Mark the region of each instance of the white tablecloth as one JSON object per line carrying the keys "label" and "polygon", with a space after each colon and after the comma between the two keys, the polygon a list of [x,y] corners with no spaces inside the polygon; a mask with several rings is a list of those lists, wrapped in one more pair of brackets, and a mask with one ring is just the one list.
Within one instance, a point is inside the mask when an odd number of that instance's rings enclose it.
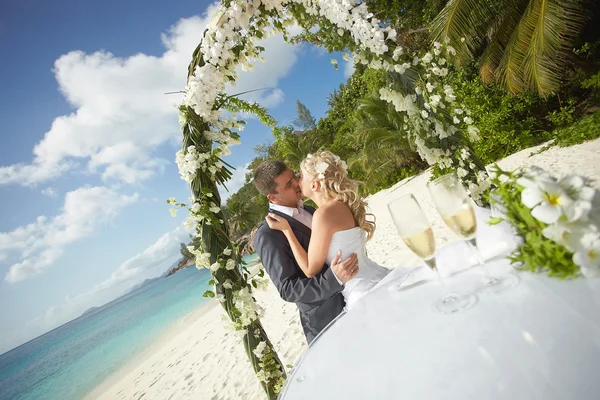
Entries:
{"label": "white tablecloth", "polygon": [[[284,400],[303,399],[479,399],[600,399],[600,279],[562,281],[528,273],[520,273],[520,285],[500,294],[478,295],[478,303],[469,310],[450,315],[438,315],[430,307],[442,290],[435,281],[419,281],[410,277],[405,283],[409,286],[399,290],[394,282],[384,284],[368,295],[351,310],[343,315],[316,339],[294,368],[281,395]],[[481,272],[475,268],[445,278],[451,290],[474,293],[481,282]],[[490,271],[497,275],[514,270],[504,258],[489,263]],[[446,250],[448,256],[462,252],[455,244]]]}

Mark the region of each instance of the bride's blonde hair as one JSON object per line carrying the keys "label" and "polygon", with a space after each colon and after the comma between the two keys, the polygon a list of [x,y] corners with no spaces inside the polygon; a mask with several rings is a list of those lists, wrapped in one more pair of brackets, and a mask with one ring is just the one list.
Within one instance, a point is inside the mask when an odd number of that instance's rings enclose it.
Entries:
{"label": "bride's blonde hair", "polygon": [[[308,179],[319,181],[321,185],[321,193],[329,200],[336,200],[345,203],[350,208],[356,224],[367,233],[367,240],[371,239],[374,233],[376,225],[374,221],[375,217],[366,211],[367,203],[358,194],[358,188],[359,182],[348,177],[346,164],[336,155],[328,151],[322,151],[314,154],[310,154],[302,161],[300,166],[308,175]],[[366,219],[367,215],[372,216],[373,222]]]}

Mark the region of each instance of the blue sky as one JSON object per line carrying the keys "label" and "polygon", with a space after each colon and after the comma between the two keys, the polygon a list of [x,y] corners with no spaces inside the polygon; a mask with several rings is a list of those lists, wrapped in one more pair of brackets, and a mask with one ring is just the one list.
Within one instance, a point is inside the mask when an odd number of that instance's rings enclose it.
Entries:
{"label": "blue sky", "polygon": [[[84,2],[76,1],[42,2],[8,0],[0,4],[0,100],[0,276],[0,323],[4,329],[0,342],[1,353],[78,316],[89,307],[104,304],[145,279],[161,274],[178,256],[180,242],[186,240],[189,233],[182,228],[183,215],[171,218],[165,200],[171,196],[185,202],[190,195],[185,182],[180,179],[173,158],[180,145],[180,132],[174,104],[178,103],[177,95],[166,96],[163,92],[181,90],[185,85],[186,67],[212,10],[210,1],[122,1]],[[257,64],[253,73],[242,73],[233,92],[264,87],[272,89],[252,94],[283,124],[295,119],[296,100],[302,101],[318,119],[326,111],[326,98],[349,74],[339,56],[340,70],[334,71],[328,54],[319,49],[285,44],[279,36],[264,41],[266,62]],[[243,183],[244,167],[252,158],[254,145],[271,142],[270,131],[252,119],[226,161],[239,168],[230,185],[235,190]]]}

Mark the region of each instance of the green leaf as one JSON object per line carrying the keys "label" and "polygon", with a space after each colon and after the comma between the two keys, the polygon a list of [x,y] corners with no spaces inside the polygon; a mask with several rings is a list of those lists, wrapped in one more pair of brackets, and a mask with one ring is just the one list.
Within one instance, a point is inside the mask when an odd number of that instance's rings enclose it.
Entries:
{"label": "green leaf", "polygon": [[205,297],[209,298],[213,298],[215,297],[215,293],[213,291],[209,290],[208,290],[204,292],[202,296]]}
{"label": "green leaf", "polygon": [[496,225],[503,221],[504,221],[504,219],[499,217],[490,217],[490,218],[487,222],[488,225]]}

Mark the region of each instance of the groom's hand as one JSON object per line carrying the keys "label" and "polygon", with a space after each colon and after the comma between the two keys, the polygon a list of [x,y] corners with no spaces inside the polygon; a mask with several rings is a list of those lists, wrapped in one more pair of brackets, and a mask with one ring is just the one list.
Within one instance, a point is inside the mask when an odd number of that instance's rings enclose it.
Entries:
{"label": "groom's hand", "polygon": [[354,277],[358,272],[358,259],[355,253],[352,253],[349,258],[341,262],[338,261],[341,259],[341,251],[338,251],[332,262],[330,266],[336,277],[344,284]]}

